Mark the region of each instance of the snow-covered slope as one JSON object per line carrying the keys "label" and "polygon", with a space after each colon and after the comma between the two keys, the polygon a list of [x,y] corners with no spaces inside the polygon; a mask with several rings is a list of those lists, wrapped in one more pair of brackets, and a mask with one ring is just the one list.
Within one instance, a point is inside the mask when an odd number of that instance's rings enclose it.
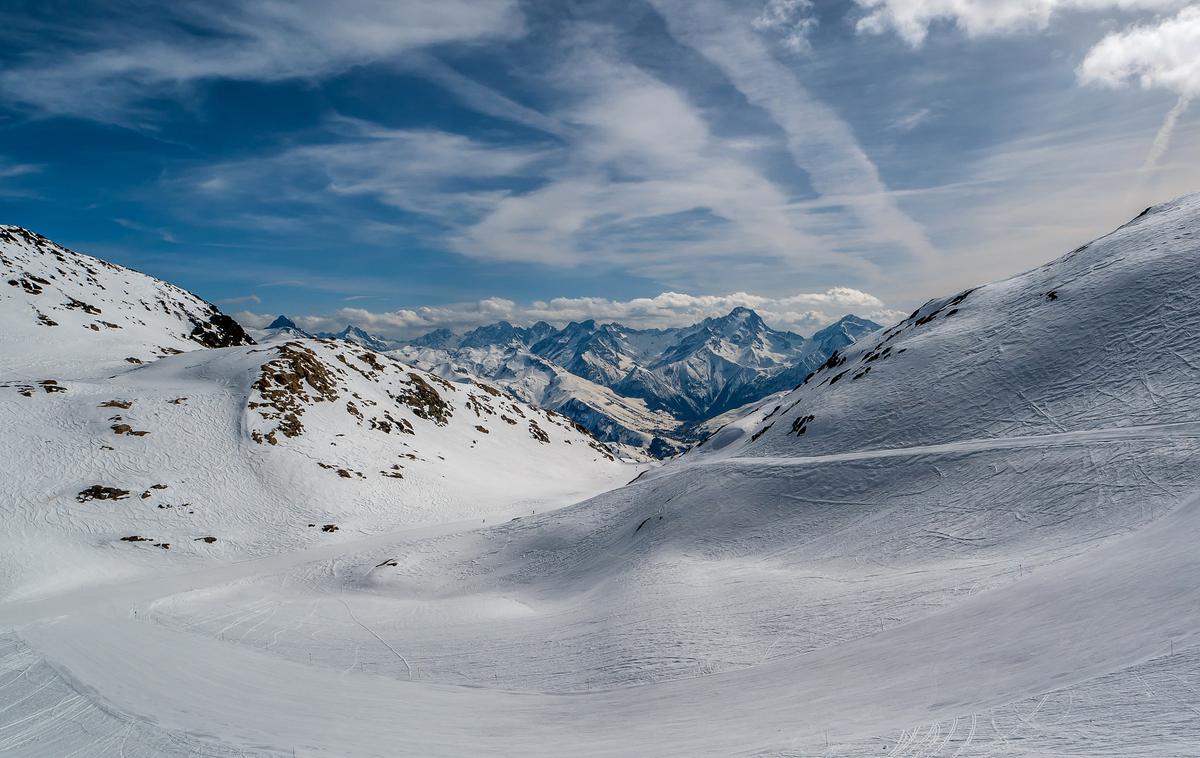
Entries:
{"label": "snow-covered slope", "polygon": [[[1111,235],[1036,271],[931,303],[903,323],[839,355],[798,390],[762,402],[692,452],[573,507],[492,523],[356,538],[248,563],[233,563],[0,607],[3,687],[12,704],[0,713],[0,747],[18,755],[249,753],[331,756],[908,756],[1196,756],[1200,745],[1196,667],[1200,657],[1200,417],[1198,245],[1200,196],[1156,208]],[[58,534],[62,514],[19,524],[22,535]],[[307,433],[335,405],[313,401],[299,418]],[[250,448],[283,454],[298,437]],[[280,424],[247,415],[260,436]]]}
{"label": "snow-covered slope", "polygon": [[1153,208],[1110,234],[1028,273],[928,302],[903,321],[840,352],[783,401],[780,411],[751,432],[760,439],[734,448],[739,455],[782,456],[830,454],[857,449],[911,446],[967,439],[1053,433],[1200,419],[1200,396],[1195,392],[1200,360],[1200,317],[1195,300],[1200,281],[1200,199],[1191,197]]}
{"label": "snow-covered slope", "polygon": [[161,356],[208,347],[223,347],[253,343],[240,326],[212,305],[179,288],[140,273],[62,247],[37,234],[13,225],[0,228],[0,378],[34,378],[69,370],[72,376],[98,376],[115,369],[148,362]]}
{"label": "snow-covered slope", "polygon": [[[0,536],[0,594],[17,595],[173,562],[250,556],[389,527],[488,516],[497,507],[511,508],[513,501],[567,501],[629,478],[611,452],[563,416],[525,405],[486,385],[452,384],[377,353],[340,342],[296,340],[263,346],[196,351],[164,358],[109,378],[78,378],[68,373],[40,371],[39,378],[5,382],[0,388],[0,411],[7,427],[30,430],[3,437],[0,454],[11,468],[4,484],[5,530]],[[169,555],[150,548],[159,543],[171,544]],[[337,525],[339,535],[321,531],[325,524]],[[134,536],[147,538],[146,544],[122,541]]]}

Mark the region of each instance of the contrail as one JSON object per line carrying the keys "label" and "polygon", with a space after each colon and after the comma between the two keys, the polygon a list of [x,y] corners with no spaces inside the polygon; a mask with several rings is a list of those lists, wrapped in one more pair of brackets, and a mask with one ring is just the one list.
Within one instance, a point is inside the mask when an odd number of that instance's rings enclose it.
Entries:
{"label": "contrail", "polygon": [[1154,170],[1169,146],[1170,140],[1179,118],[1186,110],[1190,103],[1191,94],[1182,94],[1174,106],[1168,113],[1154,140],[1140,171],[1143,181],[1147,178],[1148,174]]}

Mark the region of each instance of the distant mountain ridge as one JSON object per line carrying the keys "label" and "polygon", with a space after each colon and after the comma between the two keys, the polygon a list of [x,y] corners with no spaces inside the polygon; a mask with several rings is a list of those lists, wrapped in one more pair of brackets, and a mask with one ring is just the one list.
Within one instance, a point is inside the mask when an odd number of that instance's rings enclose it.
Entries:
{"label": "distant mountain ridge", "polygon": [[442,327],[409,341],[393,341],[349,324],[341,331],[310,334],[300,329],[293,320],[282,314],[257,336],[265,342],[306,336],[343,341],[392,354],[452,381],[489,380],[523,401],[567,415],[604,441],[640,447],[660,457],[677,453],[702,436],[705,422],[772,394],[795,386],[837,351],[881,328],[877,323],[849,314],[810,337],[771,328],[753,309],[738,306],[724,316],[708,318],[690,326],[662,329],[635,329],[616,322],[579,321],[557,328],[542,320],[524,328],[502,320],[458,334]]}
{"label": "distant mountain ridge", "polygon": [[754,310],[738,306],[728,314],[685,327],[662,329],[635,329],[616,322],[572,321],[559,330],[544,321],[522,328],[502,320],[459,334],[440,328],[394,348],[404,359],[452,380],[479,376],[502,386],[521,399],[566,414],[604,440],[640,446],[661,456],[675,453],[700,436],[700,426],[708,420],[779,391],[792,388],[839,350],[881,327],[873,322],[850,314],[809,337],[770,328]]}
{"label": "distant mountain ridge", "polygon": [[259,336],[262,340],[270,342],[290,338],[308,338],[338,340],[369,348],[378,352],[385,352],[403,344],[377,335],[372,334],[353,324],[349,324],[339,332],[323,332],[311,333],[302,329],[291,318],[281,314],[274,319],[265,329],[261,330]]}

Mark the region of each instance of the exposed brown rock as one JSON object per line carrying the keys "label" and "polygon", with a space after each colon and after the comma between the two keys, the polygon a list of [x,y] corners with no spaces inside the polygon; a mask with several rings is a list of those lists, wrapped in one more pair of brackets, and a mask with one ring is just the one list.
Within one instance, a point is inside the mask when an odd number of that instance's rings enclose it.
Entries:
{"label": "exposed brown rock", "polygon": [[446,425],[452,415],[452,408],[431,385],[418,374],[408,372],[409,387],[398,394],[392,396],[395,401],[409,407],[415,415],[420,418],[433,421],[440,426]]}
{"label": "exposed brown rock", "polygon": [[94,500],[119,500],[125,498],[131,493],[127,490],[96,484],[80,492],[76,497],[77,501],[82,503]]}

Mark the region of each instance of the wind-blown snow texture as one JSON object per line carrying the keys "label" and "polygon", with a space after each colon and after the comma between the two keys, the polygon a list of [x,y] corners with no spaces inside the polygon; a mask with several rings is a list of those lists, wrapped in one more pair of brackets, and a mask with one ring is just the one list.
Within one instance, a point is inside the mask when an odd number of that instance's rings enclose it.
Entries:
{"label": "wind-blown snow texture", "polygon": [[[843,756],[1193,756],[1200,752],[1200,552],[1198,369],[1200,196],[1155,208],[1111,235],[1036,271],[932,302],[905,321],[837,356],[802,387],[768,399],[676,461],[642,472],[632,483],[573,506],[490,524],[433,524],[364,536],[341,533],[296,544],[287,532],[251,561],[189,561],[141,542],[119,545],[158,561],[159,571],[107,586],[40,594],[0,606],[1,750],[17,755],[210,755]],[[29,575],[66,573],[85,550],[61,551],[82,515],[113,507],[109,523],[135,518],[127,500],[52,506],[44,481],[28,487],[15,521],[24,539],[42,535],[47,559]],[[41,392],[38,429],[70,418],[50,406],[72,395]],[[284,453],[295,438],[256,446],[243,431],[243,448]],[[314,402],[299,419],[308,433],[324,426]],[[174,370],[182,354],[133,373]],[[6,459],[24,461],[19,444],[7,443]],[[317,354],[348,348],[315,343]],[[236,356],[247,347],[204,352]],[[214,417],[205,427],[237,427]],[[325,454],[323,436],[307,452]]]}

